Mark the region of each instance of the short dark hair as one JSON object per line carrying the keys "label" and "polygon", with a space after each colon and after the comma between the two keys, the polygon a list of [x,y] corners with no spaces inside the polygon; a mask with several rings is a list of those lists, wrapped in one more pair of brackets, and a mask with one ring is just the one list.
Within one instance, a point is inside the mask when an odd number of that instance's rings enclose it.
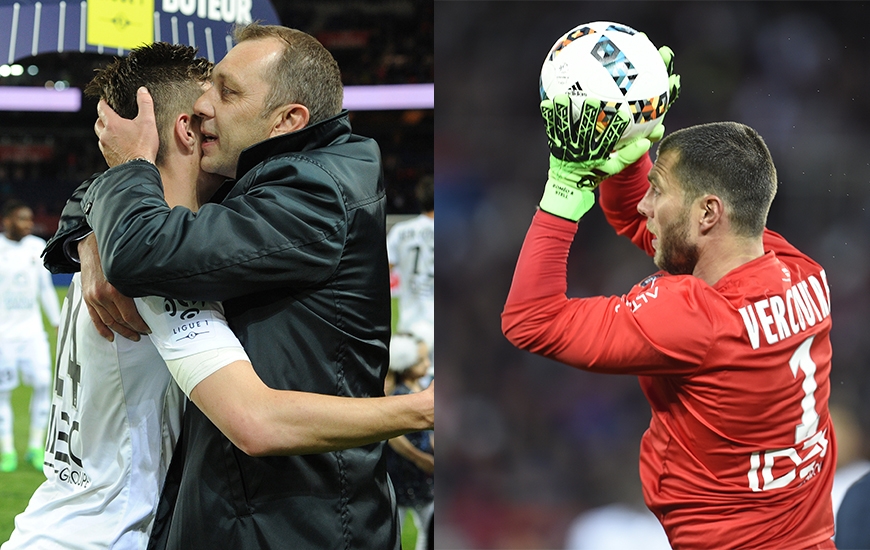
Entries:
{"label": "short dark hair", "polygon": [[2,219],[6,219],[13,215],[15,211],[24,208],[30,208],[27,204],[20,200],[12,198],[7,200],[3,203],[2,210]]}
{"label": "short dark hair", "polygon": [[343,105],[343,88],[338,64],[329,51],[314,37],[300,30],[274,25],[261,25],[255,22],[233,28],[235,43],[251,40],[270,38],[277,38],[285,44],[283,55],[275,61],[273,66],[266,76],[271,85],[270,93],[266,99],[263,117],[267,115],[277,108],[290,103],[298,103],[306,106],[310,112],[309,124],[314,124],[332,117],[340,113]]}
{"label": "short dark hair", "polygon": [[765,227],[768,213],[777,188],[777,174],[771,155],[762,137],[753,129],[746,125],[734,122],[718,122],[694,126],[676,131],[664,138],[658,148],[658,155],[673,151],[678,155],[672,170],[681,184],[686,195],[686,200],[691,201],[707,193],[719,196],[725,203],[735,231],[738,235],[756,237],[761,235]]}
{"label": "short dark hair", "polygon": [[116,58],[106,66],[95,71],[96,75],[84,89],[85,96],[104,100],[123,118],[134,119],[138,113],[136,97],[138,87],[145,86],[153,98],[155,115],[160,141],[156,162],[161,164],[165,151],[165,143],[169,143],[173,122],[179,113],[193,114],[193,104],[202,93],[202,84],[210,78],[213,64],[206,59],[196,57],[197,49],[187,46],[158,42],[134,49],[124,58]]}
{"label": "short dark hair", "polygon": [[430,174],[421,178],[418,183],[416,189],[416,197],[419,205],[422,212],[430,212],[434,211],[434,204],[435,200],[434,193],[434,179]]}

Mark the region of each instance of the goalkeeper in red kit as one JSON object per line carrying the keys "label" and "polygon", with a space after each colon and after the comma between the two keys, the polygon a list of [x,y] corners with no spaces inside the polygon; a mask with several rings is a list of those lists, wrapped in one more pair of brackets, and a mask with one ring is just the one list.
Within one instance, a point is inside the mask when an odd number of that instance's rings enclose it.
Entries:
{"label": "goalkeeper in red kit", "polygon": [[[650,139],[640,139],[613,150],[629,121],[619,112],[602,131],[597,121],[602,111],[597,100],[576,101],[582,115],[576,121],[568,95],[541,102],[551,151],[549,179],[525,239],[502,316],[503,333],[515,346],[591,372],[637,375],[653,412],[651,422],[641,441],[640,472],[645,502],[661,521],[673,548],[750,548],[779,549],[834,548],[831,491],[836,461],[834,433],[828,409],[831,362],[829,288],[824,268],[764,226],[778,184],[775,167],[763,139],[750,127],[732,122],[706,124],[675,131],[660,141],[654,165],[649,158]],[[650,255],[661,270],[640,282],[623,296],[567,297],[567,260],[579,218],[595,204],[594,190],[600,183],[599,202],[611,226]],[[672,75],[672,93],[679,90],[678,77]]]}

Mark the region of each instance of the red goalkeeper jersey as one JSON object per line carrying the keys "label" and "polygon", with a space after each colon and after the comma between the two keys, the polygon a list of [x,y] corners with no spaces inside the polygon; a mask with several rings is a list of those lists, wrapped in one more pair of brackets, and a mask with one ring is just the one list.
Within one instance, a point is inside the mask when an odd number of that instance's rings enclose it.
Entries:
{"label": "red goalkeeper jersey", "polygon": [[[712,286],[697,277],[659,272],[643,280],[624,296],[566,298],[567,256],[578,225],[540,211],[535,215],[522,249],[502,317],[504,334],[517,346],[585,370],[604,373],[637,375],[652,410],[652,421],[641,442],[640,472],[646,503],[660,519],[674,548],[803,548],[829,543],[834,533],[831,494],[836,458],[834,435],[828,408],[831,363],[830,326],[830,295],[824,269],[774,232],[764,231],[764,255],[733,270]],[[636,207],[648,187],[649,158],[645,158],[602,185],[600,202],[613,228],[652,255],[651,237]]]}

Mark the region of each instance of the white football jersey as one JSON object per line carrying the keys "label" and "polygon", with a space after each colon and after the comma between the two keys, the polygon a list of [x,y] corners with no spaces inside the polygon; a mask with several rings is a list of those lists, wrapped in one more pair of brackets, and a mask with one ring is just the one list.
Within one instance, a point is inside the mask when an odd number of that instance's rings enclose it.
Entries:
{"label": "white football jersey", "polygon": [[50,323],[56,327],[59,322],[59,309],[58,299],[51,278],[40,257],[46,243],[43,239],[33,235],[26,236],[19,241],[11,240],[0,232],[0,341],[30,340],[36,335],[46,337],[39,305],[41,304]]}
{"label": "white football jersey", "polygon": [[422,214],[411,219],[396,223],[390,230],[387,237],[388,262],[397,267],[399,278],[399,310],[398,331],[408,331],[415,322],[422,320],[434,325],[434,219]]}
{"label": "white football jersey", "polygon": [[75,274],[62,308],[54,389],[46,447],[44,471],[47,479],[34,493],[25,511],[15,518],[15,531],[1,550],[24,549],[145,549],[168,465],[180,430],[185,396],[171,378],[163,360],[177,359],[207,350],[240,345],[226,323],[220,304],[182,301],[154,297],[136,298],[137,307],[153,333],[137,343],[118,336],[110,343],[96,332],[81,297],[80,274]]}

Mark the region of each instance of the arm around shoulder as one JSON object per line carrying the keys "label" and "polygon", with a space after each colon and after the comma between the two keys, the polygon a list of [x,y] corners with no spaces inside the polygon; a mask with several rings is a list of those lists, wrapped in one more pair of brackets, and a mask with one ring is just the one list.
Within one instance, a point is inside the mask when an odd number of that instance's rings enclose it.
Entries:
{"label": "arm around shoulder", "polygon": [[[280,287],[317,285],[331,277],[341,259],[347,235],[347,211],[339,190],[325,181],[300,177],[291,178],[277,168],[257,171],[256,176],[262,180],[238,182],[222,202],[205,204],[196,213],[184,208],[169,208],[164,199],[158,170],[146,162],[135,161],[110,169],[85,196],[85,207],[91,206],[87,217],[96,234],[107,279],[124,294],[135,296],[160,295],[189,300],[221,301],[256,292]],[[238,280],[245,280],[247,285],[238,285]]]}

